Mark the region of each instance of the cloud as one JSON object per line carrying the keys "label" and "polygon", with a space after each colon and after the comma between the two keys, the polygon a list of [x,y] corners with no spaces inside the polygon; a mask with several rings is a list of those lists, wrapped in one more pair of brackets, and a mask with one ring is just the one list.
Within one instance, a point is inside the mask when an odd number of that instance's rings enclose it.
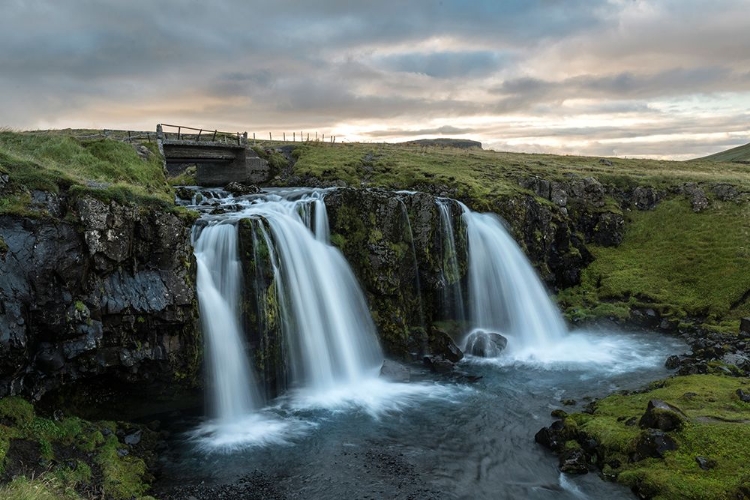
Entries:
{"label": "cloud", "polygon": [[618,151],[652,151],[634,139],[649,134],[663,138],[664,154],[683,155],[697,135],[718,145],[723,139],[709,135],[718,131],[741,133],[736,117],[746,119],[750,110],[750,34],[746,20],[747,0],[718,0],[710,3],[697,0],[508,0],[431,0],[362,2],[277,0],[273,2],[226,0],[99,1],[6,0],[0,20],[0,105],[5,126],[85,126],[151,128],[160,120],[259,132],[303,130],[344,130],[354,138],[470,134],[485,143],[557,151],[595,151],[620,138]]}

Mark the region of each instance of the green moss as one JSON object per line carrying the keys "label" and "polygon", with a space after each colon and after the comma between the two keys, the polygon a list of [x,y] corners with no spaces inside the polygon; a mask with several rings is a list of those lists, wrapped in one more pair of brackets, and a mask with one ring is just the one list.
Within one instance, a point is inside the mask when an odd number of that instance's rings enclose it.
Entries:
{"label": "green moss", "polygon": [[116,499],[129,499],[134,496],[139,497],[147,491],[148,485],[143,483],[142,479],[146,471],[146,465],[142,459],[131,456],[120,457],[117,450],[124,447],[114,435],[110,435],[106,440],[95,459],[96,463],[102,468],[103,480],[103,486],[105,493]]}
{"label": "green moss", "polygon": [[[750,404],[741,402],[735,393],[738,388],[750,385],[750,380],[712,375],[694,375],[666,380],[647,392],[612,395],[597,402],[593,415],[574,415],[568,418],[578,419],[578,429],[586,435],[593,437],[604,447],[608,461],[615,457],[623,464],[619,470],[610,470],[622,484],[637,488],[655,498],[670,499],[734,498],[734,494],[746,479],[743,475],[750,457],[746,443],[750,442]],[[625,424],[630,420],[642,416],[650,399],[659,399],[677,407],[686,414],[687,420],[682,430],[669,432],[678,445],[678,450],[667,452],[664,459],[648,459],[635,462],[627,461],[642,430],[638,426]],[[699,455],[716,461],[716,467],[707,471],[700,468],[695,460]]]}
{"label": "green moss", "polygon": [[[2,471],[11,439],[31,440],[39,444],[42,459],[56,463],[55,451],[61,447],[73,446],[91,457],[102,470],[102,485],[107,498],[126,499],[143,495],[149,486],[144,480],[146,465],[143,460],[131,454],[120,458],[116,450],[128,448],[116,439],[117,424],[113,422],[91,423],[76,417],[67,417],[57,421],[35,415],[33,405],[18,397],[0,398],[0,471]],[[79,460],[72,468],[67,461],[62,465],[56,466],[40,480],[18,483],[24,487],[9,485],[0,490],[0,498],[15,498],[16,491],[21,491],[26,495],[28,491],[51,492],[54,498],[66,498],[65,495],[74,494],[74,488],[81,483],[88,483],[94,479],[89,465]],[[109,437],[104,437],[105,431]]]}
{"label": "green moss", "polygon": [[26,426],[31,424],[35,416],[33,406],[28,402],[22,398],[13,396],[13,397],[0,398],[0,419],[8,419],[18,426]]}
{"label": "green moss", "polygon": [[654,211],[639,211],[630,213],[624,239],[620,247],[589,247],[597,258],[583,273],[581,286],[564,291],[559,298],[561,305],[567,309],[569,317],[577,315],[580,309],[587,309],[592,316],[613,316],[621,319],[627,317],[630,307],[654,308],[663,316],[679,318],[694,317],[720,326],[720,331],[737,331],[739,318],[750,314],[750,303],[742,298],[750,288],[750,243],[750,208],[745,204],[714,202],[712,207],[699,213],[694,213],[685,199],[680,197],[664,201]]}

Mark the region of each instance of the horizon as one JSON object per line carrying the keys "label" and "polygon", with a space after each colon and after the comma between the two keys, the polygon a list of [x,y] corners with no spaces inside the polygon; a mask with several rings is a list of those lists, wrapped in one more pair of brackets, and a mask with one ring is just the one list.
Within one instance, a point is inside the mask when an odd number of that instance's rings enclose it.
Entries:
{"label": "horizon", "polygon": [[684,160],[727,150],[750,142],[750,22],[746,19],[750,0],[697,1],[579,0],[568,2],[421,0],[404,5],[391,1],[353,5],[335,0],[300,5],[290,0],[267,3],[226,0],[209,4],[166,0],[157,6],[142,0],[127,3],[83,1],[63,6],[48,0],[13,1],[5,7],[0,27],[0,105],[4,111],[0,126],[15,129],[93,129],[152,130],[157,122],[257,134],[258,138],[305,133],[336,136],[337,142],[394,143],[423,139],[455,138],[480,141],[484,149],[508,152]]}

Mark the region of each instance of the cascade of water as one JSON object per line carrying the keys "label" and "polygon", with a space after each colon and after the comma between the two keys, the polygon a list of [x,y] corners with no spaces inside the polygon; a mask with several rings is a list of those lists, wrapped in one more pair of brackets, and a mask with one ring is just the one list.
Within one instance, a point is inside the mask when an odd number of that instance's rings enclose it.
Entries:
{"label": "cascade of water", "polygon": [[442,264],[441,269],[442,279],[445,285],[443,292],[443,299],[444,308],[450,312],[450,317],[463,323],[465,319],[465,309],[460,277],[455,235],[450,212],[452,200],[437,198],[441,227]]}
{"label": "cascade of water", "polygon": [[567,331],[561,315],[547,294],[543,285],[526,257],[506,230],[498,217],[493,214],[481,214],[472,212],[462,203],[464,220],[467,228],[469,259],[470,322],[474,328],[499,332],[510,337],[515,348],[543,348],[561,339]]}
{"label": "cascade of water", "polygon": [[[328,229],[325,205],[320,197],[307,197],[296,201],[279,200],[258,202],[243,213],[261,215],[268,229],[261,232],[270,251],[279,306],[281,327],[289,349],[292,375],[297,384],[319,390],[329,389],[339,384],[359,380],[377,371],[382,358],[373,323],[365,299],[349,266],[339,251],[327,243]],[[309,230],[312,224],[315,228],[315,235]],[[304,214],[312,214],[315,222],[311,224],[311,217]]]}
{"label": "cascade of water", "polygon": [[237,250],[237,229],[233,224],[219,223],[206,226],[199,232],[194,228],[193,240],[194,252],[197,263],[197,289],[202,329],[206,345],[208,371],[212,380],[213,390],[211,394],[212,410],[220,421],[230,422],[246,415],[262,403],[255,381],[246,356],[239,316],[239,302],[241,295],[241,267]]}
{"label": "cascade of water", "polygon": [[402,209],[402,214],[406,222],[408,231],[412,257],[415,274],[415,279],[416,295],[418,300],[419,314],[419,320],[423,330],[425,327],[425,318],[422,300],[422,292],[419,274],[419,268],[416,253],[413,234],[410,220],[406,205],[401,198],[397,198]]}

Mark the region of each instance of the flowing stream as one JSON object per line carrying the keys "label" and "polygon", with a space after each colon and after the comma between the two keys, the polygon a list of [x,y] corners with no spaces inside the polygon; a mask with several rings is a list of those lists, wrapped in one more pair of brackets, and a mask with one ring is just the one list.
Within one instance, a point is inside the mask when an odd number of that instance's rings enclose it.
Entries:
{"label": "flowing stream", "polygon": [[[617,332],[566,332],[565,324],[524,255],[495,216],[473,213],[463,206],[463,223],[468,242],[468,295],[460,295],[454,231],[444,202],[438,201],[443,237],[453,240],[443,244],[444,273],[455,285],[454,296],[465,301],[470,328],[500,333],[508,339],[508,348],[491,359],[468,355],[459,364],[459,376],[440,377],[418,366],[410,366],[410,383],[388,382],[377,376],[382,357],[375,330],[361,290],[341,253],[330,245],[323,191],[291,190],[236,199],[213,196],[234,210],[221,215],[206,215],[194,238],[200,304],[210,370],[211,417],[185,416],[170,423],[177,433],[158,489],[179,498],[187,485],[261,484],[269,498],[436,498],[440,499],[551,498],[633,498],[629,490],[600,480],[595,474],[573,477],[559,474],[556,457],[533,442],[534,433],[551,422],[550,413],[569,398],[577,403],[565,411],[580,411],[587,402],[618,389],[633,389],[667,373],[662,361],[685,346],[679,342],[656,334]],[[241,276],[237,254],[237,229],[241,219],[252,227],[253,247],[267,246],[277,311],[292,377],[284,394],[266,403],[257,395],[240,316]],[[259,273],[261,252],[254,247],[255,273]],[[255,300],[268,301],[262,293]]]}

